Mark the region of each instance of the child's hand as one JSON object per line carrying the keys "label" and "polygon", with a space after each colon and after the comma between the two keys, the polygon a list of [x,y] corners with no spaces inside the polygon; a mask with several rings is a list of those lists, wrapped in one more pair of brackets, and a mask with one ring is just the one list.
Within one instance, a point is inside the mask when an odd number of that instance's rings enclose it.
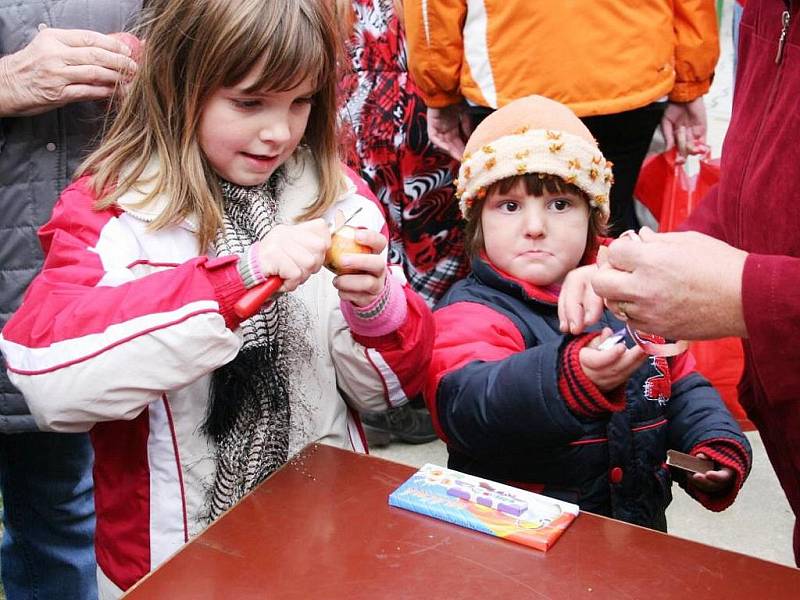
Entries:
{"label": "child's hand", "polygon": [[373,254],[344,254],[340,260],[341,266],[359,272],[339,275],[333,279],[334,286],[339,290],[340,299],[350,302],[356,306],[361,307],[368,306],[382,293],[386,282],[387,272],[386,259],[380,254],[387,245],[387,239],[380,233],[366,229],[357,229],[355,236],[355,241],[372,249]]}
{"label": "child's hand", "polygon": [[597,271],[597,265],[588,265],[571,270],[567,275],[562,285],[558,301],[558,312],[561,332],[576,335],[582,332],[586,326],[596,323],[602,315],[604,307],[603,299],[594,292],[591,283],[591,278]]}
{"label": "child's hand", "polygon": [[277,275],[284,281],[279,291],[288,292],[295,289],[321,268],[325,254],[331,243],[331,236],[327,223],[322,219],[315,219],[295,225],[280,224],[274,227],[259,244],[258,257],[262,271],[266,276]]}
{"label": "child's hand", "polygon": [[612,329],[604,328],[601,334],[595,338],[585,347],[580,350],[579,358],[582,369],[589,379],[603,392],[611,390],[626,382],[648,356],[637,346],[627,349],[623,343],[619,343],[605,350],[599,350],[597,347],[612,334]]}
{"label": "child's hand", "polygon": [[[719,469],[706,471],[705,473],[693,473],[687,480],[691,485],[699,490],[708,494],[716,494],[724,491],[731,487],[735,480],[735,474],[733,470],[727,467],[720,467]],[[699,453],[696,455],[700,458],[709,459],[706,455]]]}

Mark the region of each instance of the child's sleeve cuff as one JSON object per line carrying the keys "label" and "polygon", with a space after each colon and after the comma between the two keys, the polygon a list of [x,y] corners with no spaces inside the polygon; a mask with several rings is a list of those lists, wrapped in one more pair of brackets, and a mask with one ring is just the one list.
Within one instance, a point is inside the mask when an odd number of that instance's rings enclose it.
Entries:
{"label": "child's sleeve cuff", "polygon": [[204,263],[208,278],[214,289],[221,313],[227,326],[232,330],[237,328],[241,322],[241,318],[236,315],[233,308],[235,303],[242,297],[246,290],[241,276],[238,270],[237,265],[239,258],[236,254],[210,259]]}
{"label": "child's sleeve cuff", "polygon": [[387,272],[384,288],[380,295],[366,307],[357,307],[348,301],[341,300],[341,309],[345,319],[354,334],[372,338],[386,335],[395,331],[405,322],[407,314],[407,303],[401,282]]}
{"label": "child's sleeve cuff", "polygon": [[580,350],[599,334],[595,333],[588,333],[577,337],[565,345],[563,349],[559,366],[558,382],[559,390],[568,407],[576,416],[593,419],[601,418],[610,412],[618,412],[625,408],[626,400],[624,391],[625,385],[621,385],[607,393],[602,392],[589,378],[582,369],[579,358]]}
{"label": "child's sleeve cuff", "polygon": [[693,455],[701,453],[713,460],[721,466],[731,468],[735,475],[734,483],[722,493],[710,494],[702,491],[694,487],[691,482],[691,478],[687,478],[685,491],[711,511],[718,512],[724,510],[733,503],[751,468],[751,455],[741,444],[732,439],[719,438],[715,439],[705,440],[694,447],[689,453]]}

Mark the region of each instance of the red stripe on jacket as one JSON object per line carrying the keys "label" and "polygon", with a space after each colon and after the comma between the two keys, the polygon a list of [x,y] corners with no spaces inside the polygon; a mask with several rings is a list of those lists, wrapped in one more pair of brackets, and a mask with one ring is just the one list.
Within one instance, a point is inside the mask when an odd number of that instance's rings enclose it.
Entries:
{"label": "red stripe on jacket", "polygon": [[147,447],[149,432],[149,410],[145,409],[136,419],[129,421],[115,421],[98,423],[91,431],[92,444],[95,450],[94,479],[102,484],[95,487],[95,511],[103,517],[97,520],[95,543],[98,567],[121,589],[127,589],[149,572],[151,567],[150,544],[150,474]]}

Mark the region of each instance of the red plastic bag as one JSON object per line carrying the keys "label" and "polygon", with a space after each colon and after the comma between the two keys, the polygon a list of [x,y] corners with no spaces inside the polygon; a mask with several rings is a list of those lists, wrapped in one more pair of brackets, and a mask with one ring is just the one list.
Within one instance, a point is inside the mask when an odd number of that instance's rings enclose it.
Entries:
{"label": "red plastic bag", "polygon": [[676,151],[674,147],[672,150],[647,158],[641,169],[635,190],[635,195],[651,212],[659,222],[659,231],[674,231],[686,218],[708,192],[719,180],[719,159],[710,159],[708,155],[700,159],[700,166],[698,174],[689,177],[682,165],[676,164]]}
{"label": "red plastic bag", "polygon": [[[683,165],[676,164],[676,149],[649,157],[643,164],[635,190],[635,195],[652,213],[659,222],[659,231],[673,231],[680,225],[719,179],[719,159],[712,160],[707,156],[700,159],[700,168],[697,175],[688,176]],[[743,351],[739,338],[723,338],[718,340],[692,342],[691,351],[697,363],[696,369],[708,378],[721,395],[729,410],[745,429],[753,429],[738,401],[737,387],[743,368]]]}

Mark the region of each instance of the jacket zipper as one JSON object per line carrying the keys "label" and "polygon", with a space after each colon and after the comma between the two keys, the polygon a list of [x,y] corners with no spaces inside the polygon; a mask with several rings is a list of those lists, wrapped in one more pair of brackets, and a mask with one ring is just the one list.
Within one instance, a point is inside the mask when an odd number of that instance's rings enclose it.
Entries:
{"label": "jacket zipper", "polygon": [[789,2],[788,9],[783,11],[781,16],[782,22],[782,27],[778,42],[778,47],[775,59],[775,63],[778,64],[782,61],[785,43],[789,26],[791,21],[791,15],[789,10],[791,7],[791,2]]}
{"label": "jacket zipper", "polygon": [[[785,45],[785,41],[788,36],[793,0],[784,0],[787,8],[781,14],[782,26],[778,42],[778,49],[775,61],[778,67],[771,85],[766,106],[765,115],[770,110],[779,86],[782,72],[782,66],[783,50]],[[744,248],[743,224],[744,222],[744,205],[740,197],[739,202],[736,237],[738,238],[738,248]],[[745,175],[749,173],[754,157],[752,153],[748,157],[744,170],[741,173],[742,181],[741,179],[739,190],[743,184]],[[765,120],[761,119],[755,138],[752,141],[751,148],[760,140]]]}

